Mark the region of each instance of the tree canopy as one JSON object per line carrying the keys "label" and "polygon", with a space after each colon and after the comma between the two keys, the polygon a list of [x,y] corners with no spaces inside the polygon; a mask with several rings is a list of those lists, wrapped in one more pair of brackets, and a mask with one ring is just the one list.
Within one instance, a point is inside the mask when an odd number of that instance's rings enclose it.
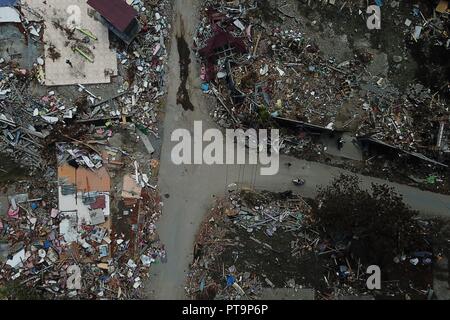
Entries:
{"label": "tree canopy", "polygon": [[415,217],[418,213],[410,209],[403,201],[402,197],[392,188],[386,185],[372,184],[369,189],[361,189],[359,180],[356,176],[342,175],[333,180],[329,186],[319,188],[317,214],[318,222],[329,236],[333,238],[344,236],[359,242],[370,257],[373,263],[382,264],[387,259],[391,259],[398,254],[408,250],[419,230]]}

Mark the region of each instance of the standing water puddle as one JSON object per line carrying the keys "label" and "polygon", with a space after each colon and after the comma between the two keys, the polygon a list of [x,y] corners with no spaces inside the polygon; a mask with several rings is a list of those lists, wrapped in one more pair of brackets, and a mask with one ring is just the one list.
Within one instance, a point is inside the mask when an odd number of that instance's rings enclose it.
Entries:
{"label": "standing water puddle", "polygon": [[180,70],[180,76],[181,82],[177,94],[177,104],[181,104],[184,110],[189,110],[193,111],[194,107],[190,100],[188,91],[186,87],[187,80],[189,75],[189,65],[191,61],[190,58],[190,50],[188,45],[184,38],[185,37],[177,37],[177,45],[180,61],[179,60]]}

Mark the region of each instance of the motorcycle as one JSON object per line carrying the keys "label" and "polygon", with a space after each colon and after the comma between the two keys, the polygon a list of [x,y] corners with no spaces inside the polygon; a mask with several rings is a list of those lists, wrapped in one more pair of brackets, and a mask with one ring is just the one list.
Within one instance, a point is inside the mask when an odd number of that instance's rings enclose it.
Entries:
{"label": "motorcycle", "polygon": [[305,180],[299,178],[297,179],[293,179],[292,182],[294,185],[301,186],[305,184]]}

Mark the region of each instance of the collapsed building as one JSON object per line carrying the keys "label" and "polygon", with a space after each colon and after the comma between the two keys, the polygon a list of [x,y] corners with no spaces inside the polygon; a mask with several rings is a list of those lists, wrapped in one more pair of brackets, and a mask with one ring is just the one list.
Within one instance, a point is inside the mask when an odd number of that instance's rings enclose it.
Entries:
{"label": "collapsed building", "polygon": [[[6,173],[6,180],[1,180],[2,190],[0,197],[0,284],[1,288],[21,287],[49,299],[129,299],[142,297],[142,287],[152,264],[159,263],[166,254],[157,236],[155,223],[161,212],[161,202],[157,185],[158,153],[155,142],[159,139],[159,109],[164,97],[164,77],[167,53],[166,44],[170,31],[170,4],[166,1],[94,1],[25,0],[20,1],[0,1],[0,153],[19,169]],[[136,150],[138,142],[142,144],[142,152]],[[123,135],[130,139],[125,146]]]}
{"label": "collapsed building", "polygon": [[112,1],[90,0],[87,3],[97,11],[103,21],[114,34],[126,43],[130,44],[140,31],[140,27],[136,17],[138,14],[134,8],[126,4],[126,2],[119,0]]}
{"label": "collapsed building", "polygon": [[[389,66],[388,61],[382,62],[384,55],[369,46],[366,40],[355,40],[353,56],[335,57],[323,53],[317,40],[311,36],[314,25],[317,21],[307,22],[293,2],[286,2],[279,8],[277,2],[265,7],[263,3],[247,1],[234,1],[225,3],[216,1],[203,1],[201,20],[194,38],[194,47],[202,65],[200,72],[203,91],[214,95],[219,101],[211,113],[221,127],[286,126],[291,129],[340,137],[344,133],[348,132],[360,145],[360,149],[375,146],[379,149],[389,145],[390,149],[433,165],[445,168],[448,166],[446,124],[448,113],[445,97],[449,88],[447,83],[437,84],[438,90],[434,92],[419,83],[413,83],[403,90],[399,90],[383,68],[382,72],[374,66]],[[416,4],[404,23],[397,23],[399,29],[403,29],[405,40],[424,44],[437,43],[445,50],[450,50],[445,34],[448,29],[448,17],[440,2],[430,17],[423,17],[425,5]],[[357,15],[359,4],[331,2],[327,4],[310,4],[323,9],[336,8],[338,12],[350,10],[350,14]],[[394,56],[393,68],[398,67],[403,58]],[[347,35],[337,36],[338,40],[348,44]],[[394,2],[391,6],[394,14],[398,7]],[[421,32],[415,33],[418,28]]]}

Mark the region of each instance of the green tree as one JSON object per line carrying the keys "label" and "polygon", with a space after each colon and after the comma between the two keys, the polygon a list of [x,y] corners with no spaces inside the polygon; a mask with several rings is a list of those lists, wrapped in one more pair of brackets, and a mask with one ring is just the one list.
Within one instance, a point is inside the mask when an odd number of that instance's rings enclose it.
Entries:
{"label": "green tree", "polygon": [[371,258],[371,263],[376,263],[382,266],[384,262],[391,261],[394,256],[407,250],[414,241],[419,232],[419,228],[414,217],[418,214],[405,205],[401,196],[392,188],[386,185],[372,184],[370,190],[361,189],[359,180],[356,176],[342,175],[333,180],[331,185],[319,189],[318,199],[319,203],[317,211],[318,222],[332,238],[337,235],[345,235],[358,240]]}
{"label": "green tree", "polygon": [[2,286],[0,286],[0,299],[15,300],[38,300],[43,299],[41,295],[36,289],[27,287],[27,286],[21,284],[17,281],[11,281],[6,283]]}

